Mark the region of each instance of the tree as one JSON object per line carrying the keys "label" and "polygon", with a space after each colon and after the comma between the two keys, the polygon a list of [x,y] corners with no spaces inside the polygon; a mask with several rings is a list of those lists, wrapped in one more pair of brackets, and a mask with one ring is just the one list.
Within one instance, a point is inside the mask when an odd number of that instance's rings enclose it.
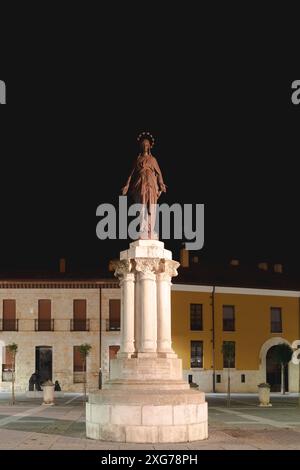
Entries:
{"label": "tree", "polygon": [[289,363],[291,359],[293,354],[293,350],[292,349],[288,344],[284,343],[279,343],[281,344],[277,345],[274,351],[274,355],[276,360],[280,363],[281,367],[281,393],[285,395],[285,366]]}
{"label": "tree", "polygon": [[230,372],[231,364],[234,364],[235,354],[235,343],[232,341],[224,341],[222,346],[223,362],[227,366],[228,370],[228,375],[227,396],[227,406],[230,407],[231,393],[231,381]]}
{"label": "tree", "polygon": [[15,398],[15,367],[16,355],[18,350],[18,346],[16,343],[12,343],[8,345],[7,348],[11,354],[12,358],[12,399],[11,404],[14,405],[16,401]]}
{"label": "tree", "polygon": [[83,364],[84,380],[84,399],[86,402],[87,390],[87,370],[86,372],[87,366],[86,368],[87,362],[87,358],[89,355],[92,348],[92,347],[90,344],[86,343],[79,345],[79,351],[81,356],[83,360]]}

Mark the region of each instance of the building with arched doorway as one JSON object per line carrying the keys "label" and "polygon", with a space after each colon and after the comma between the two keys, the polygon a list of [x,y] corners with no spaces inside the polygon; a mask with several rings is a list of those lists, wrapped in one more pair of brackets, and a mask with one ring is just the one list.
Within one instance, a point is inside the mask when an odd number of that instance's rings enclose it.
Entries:
{"label": "building with arched doorway", "polygon": [[[285,338],[281,336],[276,336],[267,340],[263,345],[260,351],[260,370],[261,378],[266,382],[270,384],[272,392],[279,392],[281,389],[281,368],[276,356],[276,350],[278,346],[283,343],[288,344],[291,348],[294,341],[290,342]],[[285,366],[284,377],[285,390],[290,391],[297,392],[299,387],[299,365],[295,364],[292,361]]]}
{"label": "building with arched doorway", "polygon": [[[285,271],[281,264],[259,263],[247,264],[235,259],[220,267],[205,263],[205,260],[186,252],[182,258],[182,268],[172,288],[172,335],[174,348],[183,361],[183,370],[187,380],[196,382],[203,391],[225,392],[227,388],[227,380],[230,365],[231,389],[235,392],[257,392],[258,383],[270,382],[272,392],[280,390],[281,382],[280,366],[276,361],[274,352],[279,343],[285,343],[296,349],[300,344],[300,323],[300,280],[293,274]],[[285,371],[285,379],[286,389],[290,392],[298,392],[300,386],[299,361],[290,362]],[[229,365],[222,353],[223,344],[230,342],[235,354]],[[300,359],[300,348],[299,353],[295,351],[293,355]]]}

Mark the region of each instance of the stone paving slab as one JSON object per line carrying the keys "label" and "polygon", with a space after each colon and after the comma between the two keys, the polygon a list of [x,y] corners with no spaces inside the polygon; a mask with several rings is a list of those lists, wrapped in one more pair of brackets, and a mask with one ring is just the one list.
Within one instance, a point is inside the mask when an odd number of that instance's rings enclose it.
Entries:
{"label": "stone paving slab", "polygon": [[203,441],[179,444],[158,444],[152,445],[115,443],[90,440],[85,437],[85,409],[81,396],[72,396],[60,398],[56,406],[48,407],[41,406],[40,400],[18,398],[18,403],[14,406],[4,404],[0,393],[0,450],[6,449],[25,450],[119,450],[205,450],[280,450],[287,449],[300,450],[300,409],[297,405],[296,397],[273,397],[274,407],[266,409],[258,408],[256,396],[234,397],[229,410],[226,406],[226,398],[217,396],[209,396],[209,438]]}

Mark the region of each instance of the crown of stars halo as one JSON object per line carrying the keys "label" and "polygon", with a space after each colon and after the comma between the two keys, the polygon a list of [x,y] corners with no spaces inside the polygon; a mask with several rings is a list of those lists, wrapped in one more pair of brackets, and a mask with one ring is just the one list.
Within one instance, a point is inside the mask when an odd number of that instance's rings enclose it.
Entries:
{"label": "crown of stars halo", "polygon": [[148,139],[150,142],[150,147],[152,148],[155,144],[155,140],[153,136],[150,132],[141,132],[137,138],[138,143],[139,143],[145,139]]}

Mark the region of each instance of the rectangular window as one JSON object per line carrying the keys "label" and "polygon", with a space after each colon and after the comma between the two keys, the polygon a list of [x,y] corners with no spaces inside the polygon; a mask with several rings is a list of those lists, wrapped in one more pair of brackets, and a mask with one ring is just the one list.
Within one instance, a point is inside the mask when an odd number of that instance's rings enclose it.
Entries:
{"label": "rectangular window", "polygon": [[51,331],[52,329],[51,314],[51,300],[50,300],[43,299],[38,301],[38,326],[37,330],[40,331]]}
{"label": "rectangular window", "polygon": [[223,308],[223,331],[235,331],[235,308],[234,306],[224,305]]}
{"label": "rectangular window", "polygon": [[14,300],[9,299],[7,300],[3,300],[3,321],[2,319],[3,324],[2,327],[3,331],[17,331],[16,309],[16,301]]}
{"label": "rectangular window", "polygon": [[233,341],[224,341],[223,344],[223,368],[235,368],[235,342]]}
{"label": "rectangular window", "polygon": [[203,341],[191,341],[191,368],[202,368],[203,366]]}
{"label": "rectangular window", "polygon": [[216,376],[216,383],[221,383],[221,376],[222,375],[218,374]]}
{"label": "rectangular window", "polygon": [[87,309],[86,300],[84,299],[77,299],[73,301],[73,331],[87,331],[88,329],[87,324],[86,313]]}
{"label": "rectangular window", "polygon": [[282,332],[282,309],[278,307],[271,307],[271,332],[278,333],[278,332]]}
{"label": "rectangular window", "polygon": [[80,353],[80,346],[74,346],[73,349],[73,369],[74,383],[83,383],[84,381],[84,374],[86,370],[86,364],[81,354]]}
{"label": "rectangular window", "polygon": [[13,356],[7,346],[5,348],[5,357],[3,358],[4,360],[2,366],[2,381],[5,382],[10,382],[12,381],[13,363]]}
{"label": "rectangular window", "polygon": [[203,308],[202,304],[190,304],[190,329],[193,331],[198,331],[203,329]]}
{"label": "rectangular window", "polygon": [[110,299],[109,302],[109,318],[107,331],[119,331],[120,329],[120,316],[121,304],[120,299]]}
{"label": "rectangular window", "polygon": [[245,383],[246,381],[246,379],[245,374],[241,374],[241,383]]}

